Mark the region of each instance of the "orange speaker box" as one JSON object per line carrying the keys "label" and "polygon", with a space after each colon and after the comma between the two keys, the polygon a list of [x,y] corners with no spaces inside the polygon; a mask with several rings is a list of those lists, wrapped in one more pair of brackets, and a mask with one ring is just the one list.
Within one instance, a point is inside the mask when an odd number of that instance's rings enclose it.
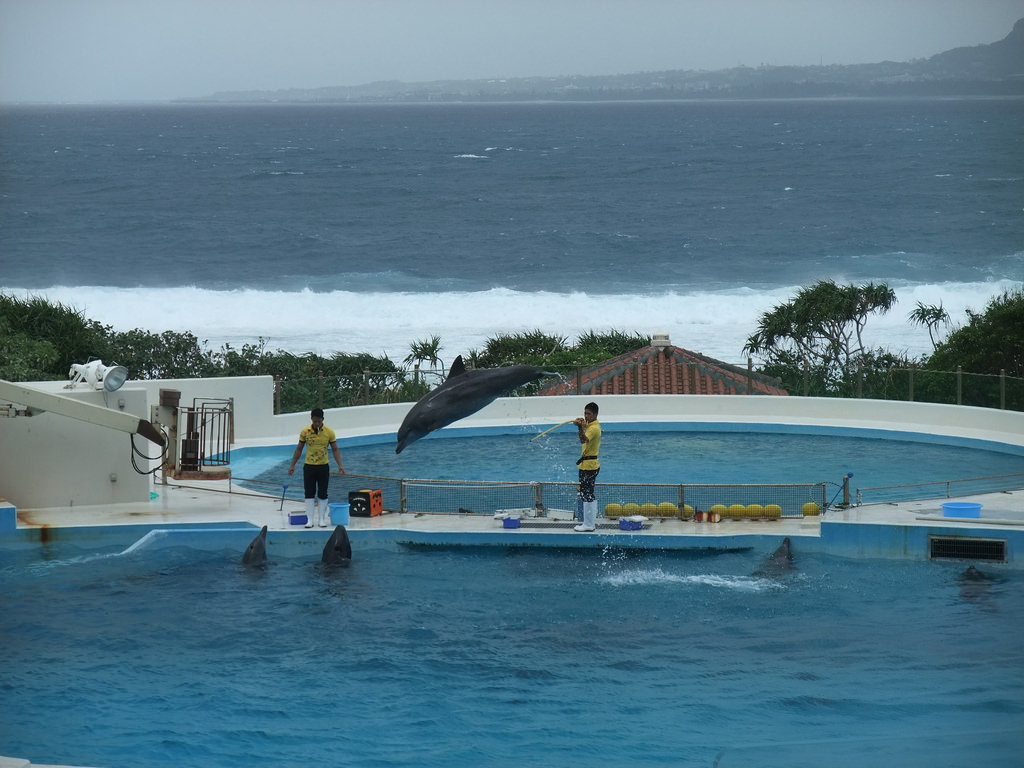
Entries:
{"label": "orange speaker box", "polygon": [[348,496],[348,500],[350,508],[350,515],[354,517],[369,517],[381,515],[383,511],[382,500],[382,490],[374,490],[364,489],[349,492]]}

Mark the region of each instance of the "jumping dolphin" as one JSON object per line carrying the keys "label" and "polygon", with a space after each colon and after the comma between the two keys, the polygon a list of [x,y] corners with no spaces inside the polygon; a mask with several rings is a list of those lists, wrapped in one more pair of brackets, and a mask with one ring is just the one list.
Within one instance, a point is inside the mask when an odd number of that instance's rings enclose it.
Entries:
{"label": "jumping dolphin", "polygon": [[791,571],[793,567],[793,559],[790,547],[790,541],[789,537],[785,537],[779,547],[764,561],[759,569],[754,572],[753,576],[772,577],[778,577]]}
{"label": "jumping dolphin", "polygon": [[243,555],[242,563],[246,565],[258,565],[263,564],[266,560],[266,545],[267,527],[265,524],[258,535],[251,541]]}
{"label": "jumping dolphin", "polygon": [[352,552],[350,543],[346,528],[342,525],[337,525],[330,537],[323,550],[321,562],[325,564],[338,564],[346,561],[350,561],[352,557]]}
{"label": "jumping dolphin", "polygon": [[499,396],[507,393],[524,384],[546,376],[558,375],[532,366],[522,364],[498,368],[467,371],[461,355],[455,359],[445,382],[419,400],[407,414],[398,431],[396,453],[401,453],[404,448],[430,433],[474,413],[490,403]]}

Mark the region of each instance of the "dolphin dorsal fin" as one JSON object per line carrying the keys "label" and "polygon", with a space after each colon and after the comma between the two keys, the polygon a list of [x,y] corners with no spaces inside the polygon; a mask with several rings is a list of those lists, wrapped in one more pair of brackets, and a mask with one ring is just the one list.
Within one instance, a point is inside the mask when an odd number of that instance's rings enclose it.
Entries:
{"label": "dolphin dorsal fin", "polygon": [[461,354],[454,359],[448,377],[450,378],[467,372]]}

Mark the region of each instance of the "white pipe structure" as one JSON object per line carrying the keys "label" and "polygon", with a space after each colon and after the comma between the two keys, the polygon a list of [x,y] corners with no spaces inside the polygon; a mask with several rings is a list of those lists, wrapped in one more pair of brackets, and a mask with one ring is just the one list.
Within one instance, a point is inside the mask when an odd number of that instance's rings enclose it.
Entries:
{"label": "white pipe structure", "polygon": [[0,380],[0,400],[23,405],[35,411],[44,411],[61,415],[98,426],[132,434],[138,434],[161,446],[165,446],[165,438],[150,422],[128,413],[109,409],[60,395],[45,392],[16,383]]}

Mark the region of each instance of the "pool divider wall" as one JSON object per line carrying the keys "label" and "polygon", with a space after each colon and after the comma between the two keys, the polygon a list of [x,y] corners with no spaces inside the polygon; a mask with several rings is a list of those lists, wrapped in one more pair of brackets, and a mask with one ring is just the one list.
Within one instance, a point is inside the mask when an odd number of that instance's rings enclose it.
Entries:
{"label": "pool divider wall", "polygon": [[[751,550],[769,552],[777,546],[782,534],[748,533],[717,535],[698,535],[619,532],[581,534],[570,531],[541,531],[496,528],[492,531],[419,531],[396,528],[348,529],[356,560],[359,552],[410,546],[428,548],[486,547],[525,547],[584,550],[614,548],[629,550],[676,551],[708,551]],[[797,563],[801,554],[813,553],[857,559],[898,559],[928,561],[930,536],[1005,540],[1007,561],[1000,566],[1014,568],[1024,567],[1015,554],[1024,551],[1024,528],[964,527],[837,522],[821,521],[820,534],[787,532]],[[65,544],[82,548],[91,547],[119,550],[105,554],[122,555],[170,547],[180,547],[205,551],[226,551],[240,558],[260,527],[243,523],[208,524],[50,527],[0,531],[0,549]],[[268,531],[268,557],[318,559],[333,529],[300,529]]]}

